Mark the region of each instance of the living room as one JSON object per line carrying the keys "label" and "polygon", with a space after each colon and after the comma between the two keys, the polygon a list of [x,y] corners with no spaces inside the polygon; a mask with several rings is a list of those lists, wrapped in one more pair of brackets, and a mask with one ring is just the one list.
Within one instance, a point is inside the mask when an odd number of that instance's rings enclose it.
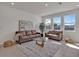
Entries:
{"label": "living room", "polygon": [[[0,26],[0,50],[0,56],[3,57],[78,57],[79,55],[78,50],[79,52],[79,41],[78,37],[79,33],[79,19],[79,2],[0,2],[0,21],[1,19]],[[62,54],[61,52],[62,50]]]}

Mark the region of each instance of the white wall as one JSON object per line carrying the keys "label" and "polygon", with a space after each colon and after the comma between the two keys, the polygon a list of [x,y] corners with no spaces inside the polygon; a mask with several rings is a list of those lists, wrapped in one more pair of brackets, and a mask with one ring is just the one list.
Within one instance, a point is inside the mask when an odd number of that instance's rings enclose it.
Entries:
{"label": "white wall", "polygon": [[[73,10],[67,11],[54,14],[43,16],[43,20],[45,20],[47,18],[51,18],[53,21],[52,17],[53,19],[53,16],[61,16],[72,14],[75,14],[76,16],[76,26],[75,24],[76,29],[75,32],[69,32],[71,31],[68,32],[63,30],[64,26],[63,27],[63,22],[62,25],[62,29],[64,32],[64,40],[66,38],[70,38],[74,40],[79,42],[79,9],[75,9]],[[63,16],[62,18],[62,22],[64,21]]]}
{"label": "white wall", "polygon": [[11,8],[7,6],[4,6],[0,5],[0,40],[14,39],[14,34],[16,30],[17,32],[18,28],[18,21],[21,20],[29,20],[33,22],[35,26],[35,29],[38,30],[38,26],[41,21],[41,17],[37,15],[36,15],[26,12],[20,10],[14,9],[16,8]]}

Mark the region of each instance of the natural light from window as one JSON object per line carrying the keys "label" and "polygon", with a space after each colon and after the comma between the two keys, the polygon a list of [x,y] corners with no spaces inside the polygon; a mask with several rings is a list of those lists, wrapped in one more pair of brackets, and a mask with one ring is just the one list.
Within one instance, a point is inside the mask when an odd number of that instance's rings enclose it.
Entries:
{"label": "natural light from window", "polygon": [[64,30],[75,30],[75,15],[67,15],[65,16],[64,17]]}
{"label": "natural light from window", "polygon": [[55,30],[60,30],[61,28],[61,17],[60,16],[57,16],[53,17],[54,29]]}
{"label": "natural light from window", "polygon": [[79,47],[73,44],[68,44],[70,43],[66,44],[68,46],[72,48],[79,49]]}
{"label": "natural light from window", "polygon": [[49,18],[45,20],[46,29],[51,29],[51,18]]}

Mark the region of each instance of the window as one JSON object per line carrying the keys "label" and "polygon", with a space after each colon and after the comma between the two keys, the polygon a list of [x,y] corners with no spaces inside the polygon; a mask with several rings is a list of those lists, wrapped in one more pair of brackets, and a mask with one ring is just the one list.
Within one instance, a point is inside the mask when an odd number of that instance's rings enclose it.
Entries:
{"label": "window", "polygon": [[48,19],[45,20],[46,29],[51,29],[51,19],[50,18]]}
{"label": "window", "polygon": [[54,17],[53,17],[54,29],[55,30],[61,30],[61,17],[60,16],[56,16]]}
{"label": "window", "polygon": [[64,30],[74,30],[75,28],[75,15],[68,15],[64,16]]}

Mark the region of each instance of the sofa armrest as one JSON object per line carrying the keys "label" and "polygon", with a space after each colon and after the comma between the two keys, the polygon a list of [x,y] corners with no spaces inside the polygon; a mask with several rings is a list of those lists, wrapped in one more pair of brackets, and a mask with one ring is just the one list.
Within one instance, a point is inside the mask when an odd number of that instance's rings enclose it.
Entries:
{"label": "sofa armrest", "polygon": [[23,35],[19,33],[17,34],[16,35],[16,40],[19,41],[22,37]]}

